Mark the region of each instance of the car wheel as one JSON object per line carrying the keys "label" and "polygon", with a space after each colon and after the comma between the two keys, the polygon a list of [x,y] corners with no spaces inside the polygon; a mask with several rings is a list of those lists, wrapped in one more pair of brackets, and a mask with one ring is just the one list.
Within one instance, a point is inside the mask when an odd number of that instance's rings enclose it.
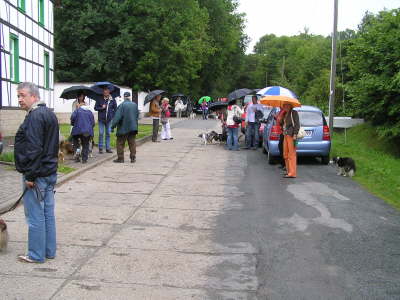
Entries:
{"label": "car wheel", "polygon": [[270,154],[270,152],[268,152],[267,155],[268,155],[267,157],[268,163],[272,165],[273,164],[275,164],[275,157]]}
{"label": "car wheel", "polygon": [[329,155],[327,156],[322,156],[321,159],[321,163],[325,165],[329,164]]}

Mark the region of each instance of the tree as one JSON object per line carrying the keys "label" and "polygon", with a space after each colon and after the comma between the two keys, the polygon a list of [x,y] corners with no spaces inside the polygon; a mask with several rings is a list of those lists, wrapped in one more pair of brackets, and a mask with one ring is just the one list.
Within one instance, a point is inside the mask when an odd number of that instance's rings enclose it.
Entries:
{"label": "tree", "polygon": [[381,135],[388,137],[400,137],[400,74],[399,70],[400,46],[400,41],[398,33],[400,29],[400,9],[395,9],[388,11],[383,11],[375,15],[367,13],[359,27],[358,37],[352,40],[347,50],[347,58],[351,79],[347,84],[347,89],[351,99],[352,107],[357,115],[365,118],[378,128]]}

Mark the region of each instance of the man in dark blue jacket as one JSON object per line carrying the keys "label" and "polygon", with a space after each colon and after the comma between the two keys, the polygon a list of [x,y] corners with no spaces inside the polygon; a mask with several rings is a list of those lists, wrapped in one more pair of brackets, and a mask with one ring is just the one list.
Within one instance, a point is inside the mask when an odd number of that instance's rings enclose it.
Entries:
{"label": "man in dark blue jacket", "polygon": [[[86,105],[83,95],[82,101],[78,101],[77,108],[71,115],[71,124],[73,127],[71,133],[73,140],[74,152],[76,155],[79,145],[82,145],[82,150],[81,155],[82,159],[82,163],[87,163],[89,152],[89,143],[91,138],[94,134],[94,130],[95,122],[93,114],[89,107]],[[80,160],[79,155],[74,158],[78,163]]]}
{"label": "man in dark blue jacket", "polygon": [[36,262],[39,263],[44,262],[46,258],[51,259],[55,258],[56,252],[56,234],[54,210],[54,185],[56,184],[57,176],[59,141],[59,130],[58,121],[55,115],[40,99],[39,91],[36,85],[27,81],[18,85],[17,90],[19,104],[21,108],[27,111],[27,115],[16,133],[14,150],[15,160],[15,164],[17,171],[23,174],[24,188],[24,195],[23,199],[28,227],[28,254],[18,256],[20,261],[32,263]]}
{"label": "man in dark blue jacket", "polygon": [[99,153],[103,153],[103,137],[105,132],[105,147],[107,153],[112,153],[110,144],[111,122],[115,114],[117,108],[117,104],[115,100],[110,93],[110,87],[107,86],[103,88],[103,96],[101,99],[97,100],[94,108],[98,113],[99,135],[99,144],[98,142],[99,149]]}

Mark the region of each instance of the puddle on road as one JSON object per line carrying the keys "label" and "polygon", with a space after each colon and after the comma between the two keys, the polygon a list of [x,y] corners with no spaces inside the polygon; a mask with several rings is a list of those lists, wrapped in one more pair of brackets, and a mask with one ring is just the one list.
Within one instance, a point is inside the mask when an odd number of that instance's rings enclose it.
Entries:
{"label": "puddle on road", "polygon": [[[315,209],[320,213],[320,216],[315,218],[305,218],[295,213],[289,218],[282,218],[277,221],[281,225],[289,225],[292,229],[288,231],[297,231],[306,232],[309,226],[313,224],[317,224],[336,229],[340,229],[346,232],[352,232],[354,227],[343,219],[333,218],[331,213],[326,205],[317,199],[321,197],[333,198],[336,200],[345,201],[349,201],[350,199],[342,195],[338,192],[330,188],[326,184],[315,182],[306,182],[308,183],[294,184],[289,185],[287,189],[294,197],[294,198]],[[283,231],[287,231],[285,228]]]}

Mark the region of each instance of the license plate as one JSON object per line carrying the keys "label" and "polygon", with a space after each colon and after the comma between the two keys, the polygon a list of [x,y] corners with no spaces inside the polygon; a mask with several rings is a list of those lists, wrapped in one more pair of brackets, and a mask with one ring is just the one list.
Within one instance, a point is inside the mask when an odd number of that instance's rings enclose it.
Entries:
{"label": "license plate", "polygon": [[308,137],[312,136],[312,132],[314,131],[311,130],[306,130],[305,132],[306,134],[304,135]]}

